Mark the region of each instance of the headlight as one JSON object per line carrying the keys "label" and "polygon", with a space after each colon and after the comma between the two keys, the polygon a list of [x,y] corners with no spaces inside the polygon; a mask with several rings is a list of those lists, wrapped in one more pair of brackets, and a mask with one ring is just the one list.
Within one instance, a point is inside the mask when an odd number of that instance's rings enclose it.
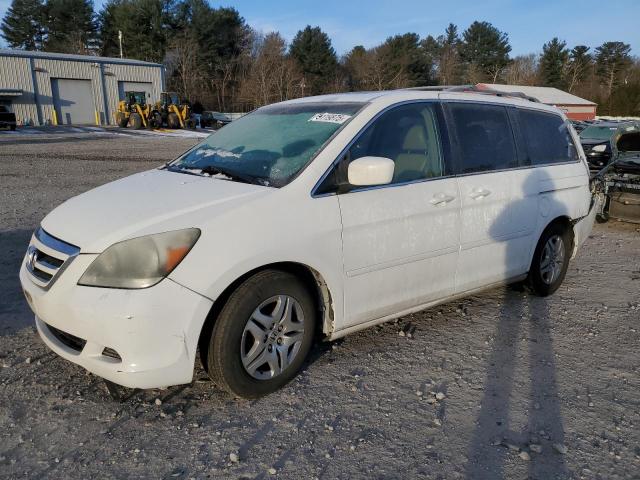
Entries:
{"label": "headlight", "polygon": [[78,285],[130,289],[140,289],[150,287],[158,283],[170,273],[185,257],[200,236],[200,230],[195,228],[173,231],[134,238],[110,246],[93,261],[79,280]]}
{"label": "headlight", "polygon": [[592,151],[597,152],[605,152],[606,148],[606,144],[600,144],[602,145],[597,145],[592,148]]}

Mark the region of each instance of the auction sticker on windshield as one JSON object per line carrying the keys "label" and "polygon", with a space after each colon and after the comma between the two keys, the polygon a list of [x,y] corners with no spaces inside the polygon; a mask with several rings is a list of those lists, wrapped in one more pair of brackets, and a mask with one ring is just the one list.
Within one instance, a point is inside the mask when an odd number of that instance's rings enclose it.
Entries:
{"label": "auction sticker on windshield", "polygon": [[319,113],[312,116],[308,121],[319,122],[324,122],[331,123],[342,124],[350,118],[351,118],[351,115],[332,113]]}

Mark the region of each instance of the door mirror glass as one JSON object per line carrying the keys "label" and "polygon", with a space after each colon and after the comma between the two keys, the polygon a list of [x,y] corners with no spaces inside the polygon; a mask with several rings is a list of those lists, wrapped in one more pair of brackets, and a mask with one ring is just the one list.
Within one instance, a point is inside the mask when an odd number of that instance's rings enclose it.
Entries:
{"label": "door mirror glass", "polygon": [[393,160],[383,157],[365,156],[352,161],[349,165],[348,170],[348,180],[351,185],[356,186],[366,186],[385,185],[391,183],[393,178],[395,165]]}

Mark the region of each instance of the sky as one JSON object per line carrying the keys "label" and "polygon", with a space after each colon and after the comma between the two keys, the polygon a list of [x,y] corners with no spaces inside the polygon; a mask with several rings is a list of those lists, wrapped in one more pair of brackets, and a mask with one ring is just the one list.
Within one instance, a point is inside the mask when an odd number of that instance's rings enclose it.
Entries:
{"label": "sky", "polygon": [[[487,21],[508,34],[512,48],[512,56],[540,52],[543,44],[555,36],[566,41],[570,48],[581,43],[594,48],[606,41],[621,41],[631,44],[633,54],[640,57],[640,0],[413,0],[370,0],[366,1],[346,0],[256,0],[224,1],[208,0],[213,7],[234,6],[251,26],[262,32],[279,31],[289,42],[306,25],[319,26],[329,35],[338,54],[345,54],[355,45],[374,46],[384,41],[387,37],[413,31],[422,37],[441,34],[450,22],[457,24],[461,33],[473,20]],[[12,0],[0,0],[0,16],[3,17]],[[104,0],[94,0],[98,11]]]}

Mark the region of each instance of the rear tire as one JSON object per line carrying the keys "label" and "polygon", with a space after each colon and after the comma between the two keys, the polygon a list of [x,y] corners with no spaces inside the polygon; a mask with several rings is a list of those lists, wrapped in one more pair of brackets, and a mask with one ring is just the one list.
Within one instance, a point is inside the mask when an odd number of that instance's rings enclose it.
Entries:
{"label": "rear tire", "polygon": [[264,270],[249,278],[232,293],[218,316],[210,337],[207,358],[207,371],[214,382],[235,396],[246,398],[257,398],[276,391],[294,378],[302,366],[311,348],[315,330],[316,314],[313,297],[296,276],[280,270]]}
{"label": "rear tire", "polygon": [[141,116],[137,113],[134,113],[130,115],[130,124],[133,129],[137,130],[142,128],[142,120]]}
{"label": "rear tire", "polygon": [[552,294],[559,288],[563,281],[567,271],[573,243],[573,238],[569,229],[559,223],[555,223],[547,227],[541,236],[535,250],[527,280],[527,284],[534,293],[539,296],[547,296]]}
{"label": "rear tire", "polygon": [[177,114],[176,114],[172,112],[168,114],[167,119],[167,124],[170,129],[175,129],[180,128],[180,122],[178,117]]}

